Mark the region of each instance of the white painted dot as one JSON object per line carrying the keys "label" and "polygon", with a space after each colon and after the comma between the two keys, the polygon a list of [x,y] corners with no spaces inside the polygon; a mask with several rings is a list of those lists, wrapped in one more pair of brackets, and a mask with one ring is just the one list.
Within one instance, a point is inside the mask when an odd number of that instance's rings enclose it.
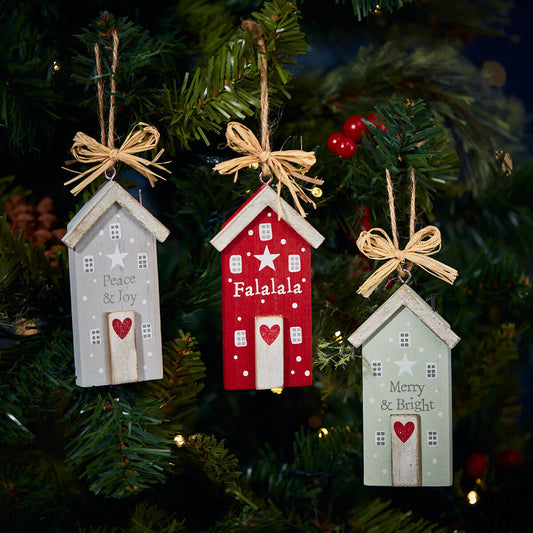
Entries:
{"label": "white painted dot", "polygon": [[384,388],[384,383],[381,383],[380,386],[382,388]]}
{"label": "white painted dot", "polygon": [[228,282],[231,283],[232,282],[232,278],[228,278]]}
{"label": "white painted dot", "polygon": [[306,282],[306,278],[302,278],[301,282],[302,280],[302,283],[304,283]]}
{"label": "white painted dot", "polygon": [[282,238],[284,239],[281,239],[280,243],[283,245],[285,245],[287,241],[285,240],[287,239]]}
{"label": "white painted dot", "polygon": [[251,235],[249,236],[253,235],[253,230],[249,230],[248,233],[248,235]]}
{"label": "white painted dot", "polygon": [[307,369],[304,373],[305,376],[309,376],[310,375],[310,371],[308,370]]}
{"label": "white painted dot", "polygon": [[98,368],[98,373],[102,374],[104,373],[104,369],[102,368]]}
{"label": "white painted dot", "polygon": [[437,462],[438,462],[436,458],[433,458],[432,461],[433,464],[437,464]]}
{"label": "white painted dot", "polygon": [[369,401],[370,404],[374,404],[375,401],[374,398],[370,398]]}
{"label": "white painted dot", "polygon": [[248,371],[244,370],[246,371],[243,371],[243,376],[246,376],[244,377],[248,376],[249,372],[248,374]]}
{"label": "white painted dot", "polygon": [[237,321],[242,321],[242,317],[238,316],[240,317],[237,317]]}
{"label": "white painted dot", "polygon": [[297,356],[296,359],[297,362],[301,362],[302,358],[301,356]]}
{"label": "white painted dot", "polygon": [[420,347],[419,350],[420,353],[424,352],[424,347]]}
{"label": "white painted dot", "polygon": [[135,241],[135,240],[133,237],[129,239],[129,242],[133,244]]}
{"label": "white painted dot", "polygon": [[147,283],[148,286],[150,284],[150,280],[147,280],[146,284]]}
{"label": "white painted dot", "polygon": [[382,422],[382,418],[380,416],[377,420],[378,422]]}
{"label": "white painted dot", "polygon": [[372,456],[377,459],[378,457],[378,453],[377,455],[376,453]]}
{"label": "white painted dot", "polygon": [[394,341],[395,340],[391,337],[389,337],[388,340],[389,343],[393,343]]}
{"label": "white painted dot", "polygon": [[295,309],[299,306],[298,305],[297,303],[292,303],[292,308]]}
{"label": "white painted dot", "polygon": [[143,369],[146,370],[147,368],[147,366],[145,365],[143,365]]}
{"label": "white painted dot", "polygon": [[234,360],[238,360],[238,355],[234,355]]}
{"label": "white painted dot", "polygon": [[249,258],[251,256],[251,252],[247,252],[246,256],[247,255]]}
{"label": "white painted dot", "polygon": [[444,416],[442,412],[439,412],[438,415],[439,418],[443,418],[443,416]]}
{"label": "white painted dot", "polygon": [[265,300],[263,299],[261,299],[261,303],[264,304],[265,302]]}
{"label": "white painted dot", "polygon": [[306,251],[305,247],[302,247],[301,250],[301,252],[305,252]]}
{"label": "white painted dot", "polygon": [[147,241],[146,244],[148,246],[152,245],[151,244],[151,241]]}
{"label": "white painted dot", "polygon": [[92,319],[95,320],[96,318],[96,316],[94,315],[92,315]]}
{"label": "white painted dot", "polygon": [[391,358],[387,358],[387,362],[391,362]]}
{"label": "white painted dot", "polygon": [[382,472],[382,474],[386,475],[387,473],[387,469],[383,469]]}
{"label": "white painted dot", "polygon": [[427,472],[427,476],[431,476],[431,472]]}
{"label": "white painted dot", "polygon": [[116,215],[117,220],[118,219],[119,219],[121,215],[118,213]]}
{"label": "white painted dot", "polygon": [[295,373],[295,371],[293,370],[291,370],[291,374],[294,375]]}
{"label": "white painted dot", "polygon": [[85,303],[88,299],[87,296],[83,296],[82,299]]}
{"label": "white painted dot", "polygon": [[145,298],[143,301],[142,299],[142,304],[145,305],[147,304],[147,300]]}
{"label": "white painted dot", "polygon": [[406,324],[408,326],[412,325],[411,324],[410,321],[407,321]]}
{"label": "white painted dot", "polygon": [[149,352],[148,350],[147,355],[150,359],[153,355],[154,354],[150,351]]}
{"label": "white painted dot", "polygon": [[273,215],[271,214],[273,213],[269,212],[267,214],[268,217],[271,217]]}
{"label": "white painted dot", "polygon": [[442,358],[442,354],[439,353],[437,356],[439,359]]}
{"label": "white painted dot", "polygon": [[102,230],[100,230],[99,233],[100,236],[103,236],[104,235],[104,231]]}
{"label": "white painted dot", "polygon": [[98,255],[101,256],[102,256],[102,252],[99,252]]}
{"label": "white painted dot", "polygon": [[440,392],[438,391],[440,390],[436,389],[434,391],[435,394],[438,394]]}
{"label": "white painted dot", "polygon": [[90,358],[94,358],[94,354],[92,353],[90,353],[89,356]]}

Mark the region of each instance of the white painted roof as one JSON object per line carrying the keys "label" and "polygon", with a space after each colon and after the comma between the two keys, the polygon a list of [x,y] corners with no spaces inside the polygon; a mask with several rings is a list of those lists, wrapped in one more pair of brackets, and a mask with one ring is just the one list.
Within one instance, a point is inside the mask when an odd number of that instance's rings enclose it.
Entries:
{"label": "white painted roof", "polygon": [[224,224],[221,230],[210,242],[218,251],[222,251],[268,206],[310,244],[313,248],[318,248],[325,238],[281,197],[278,204],[278,195],[270,186],[264,185]]}
{"label": "white painted roof", "polygon": [[114,181],[109,181],[103,185],[87,203],[80,209],[67,226],[67,232],[61,241],[70,248],[74,249],[79,242],[114,203],[117,203],[123,208],[143,227],[149,232],[153,234],[156,239],[162,242],[168,237],[169,230],[160,222],[145,208],[127,192],[124,188]]}
{"label": "white painted roof", "polygon": [[392,317],[403,308],[407,308],[438,337],[451,349],[458,343],[460,339],[451,329],[448,323],[425,302],[416,292],[406,285],[403,285],[370,316],[347,340],[357,348],[368,340]]}

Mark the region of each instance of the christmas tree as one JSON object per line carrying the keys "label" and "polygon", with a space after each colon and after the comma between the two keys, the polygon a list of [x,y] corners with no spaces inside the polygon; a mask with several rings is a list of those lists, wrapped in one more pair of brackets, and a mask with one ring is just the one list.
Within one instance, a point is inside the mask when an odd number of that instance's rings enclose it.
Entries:
{"label": "christmas tree", "polygon": [[[93,2],[82,4],[4,0],[0,13],[2,58],[0,158],[0,521],[3,531],[67,532],[414,531],[514,532],[527,530],[532,465],[531,412],[526,380],[531,376],[530,279],[533,218],[530,211],[532,159],[528,142],[527,107],[505,83],[507,62],[487,53],[485,46],[519,58],[515,23],[532,14],[526,2],[392,1],[255,1]],[[273,150],[314,151],[316,163],[298,173],[324,183],[297,181],[306,220],[326,238],[320,247],[312,250],[313,385],[272,390],[224,390],[223,379],[220,254],[209,242],[260,186],[261,162],[240,169],[237,180],[212,168],[240,155],[226,146],[225,127],[233,120],[244,124],[260,138],[262,60],[268,65],[268,138]],[[366,299],[356,291],[381,265],[361,253],[356,243],[361,232],[392,225],[385,173],[392,176],[395,217],[402,249],[409,238],[413,178],[415,227],[437,226],[443,238],[438,259],[460,272],[452,285],[411,264],[409,285],[439,313],[461,339],[452,352],[453,398],[453,485],[405,488],[363,485],[362,352],[347,340],[406,280],[392,273]],[[76,131],[104,140],[109,115],[114,122],[111,136],[118,147],[139,122],[156,127],[160,135],[159,179],[153,188],[135,168],[118,162],[115,181],[143,199],[143,205],[171,231],[158,250],[163,379],[82,388],[76,384],[67,248],[62,242],[67,224],[106,180],[102,173],[75,197],[63,183],[89,166],[65,164]],[[298,211],[286,186],[280,196]],[[263,51],[252,28],[261,30]],[[156,150],[143,154],[152,161]]]}

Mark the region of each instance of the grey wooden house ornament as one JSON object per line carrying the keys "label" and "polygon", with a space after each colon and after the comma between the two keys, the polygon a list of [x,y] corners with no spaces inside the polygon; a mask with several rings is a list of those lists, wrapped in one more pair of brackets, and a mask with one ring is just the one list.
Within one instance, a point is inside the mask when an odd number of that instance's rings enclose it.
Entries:
{"label": "grey wooden house ornament", "polygon": [[368,318],[347,340],[356,347],[362,346],[364,484],[382,486],[448,486],[452,484],[452,406],[451,383],[451,349],[461,340],[450,328],[449,324],[407,285],[403,285]]}
{"label": "grey wooden house ornament", "polygon": [[88,201],[69,223],[63,241],[69,249],[69,260],[76,383],[83,387],[159,379],[163,376],[156,239],[163,243],[170,231],[117,183],[110,180]]}

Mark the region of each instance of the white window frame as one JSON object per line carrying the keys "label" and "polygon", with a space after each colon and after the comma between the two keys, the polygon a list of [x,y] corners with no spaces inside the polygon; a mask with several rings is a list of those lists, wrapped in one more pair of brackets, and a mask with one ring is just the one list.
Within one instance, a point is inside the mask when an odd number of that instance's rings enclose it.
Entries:
{"label": "white window frame", "polygon": [[242,259],[241,255],[232,255],[229,259],[229,264],[230,272],[234,274],[242,273]]}
{"label": "white window frame", "polygon": [[143,252],[141,253],[137,253],[137,265],[138,269],[148,269],[148,254]]}
{"label": "white window frame", "polygon": [[288,259],[288,266],[289,272],[299,272],[301,269],[301,260],[300,255],[296,254],[289,254]]}
{"label": "white window frame", "polygon": [[437,367],[436,363],[435,363],[430,362],[426,363],[426,378],[431,379],[436,379],[437,377]]}
{"label": "white window frame", "polygon": [[272,227],[271,223],[263,223],[259,224],[259,236],[261,241],[265,241],[272,240],[273,236],[272,235]]}
{"label": "white window frame", "polygon": [[93,345],[97,345],[101,344],[102,337],[101,336],[101,330],[99,329],[91,329],[90,332],[90,343]]}
{"label": "white window frame", "polygon": [[399,342],[400,348],[409,348],[411,345],[411,336],[410,332],[406,331],[403,331],[399,333]]}
{"label": "white window frame", "polygon": [[386,446],[386,438],[385,431],[381,430],[379,430],[375,432],[375,445],[378,446]]}
{"label": "white window frame", "polygon": [[95,257],[91,255],[87,255],[83,257],[83,271],[86,273],[94,273],[95,269],[94,258]]}
{"label": "white window frame", "polygon": [[152,327],[151,323],[142,323],[141,326],[142,338],[145,339],[151,339],[152,337]]}
{"label": "white window frame", "polygon": [[438,438],[437,431],[433,430],[428,430],[427,433],[427,445],[430,446],[438,446]]}
{"label": "white window frame", "polygon": [[301,344],[302,342],[302,328],[298,326],[293,326],[295,327],[290,327],[290,335],[291,343],[294,344]]}
{"label": "white window frame", "polygon": [[246,330],[235,330],[234,335],[234,343],[236,347],[243,347],[247,346]]}
{"label": "white window frame", "polygon": [[109,231],[110,239],[113,240],[120,240],[121,238],[121,227],[120,223],[111,223],[109,226]]}
{"label": "white window frame", "polygon": [[372,376],[375,377],[382,377],[383,373],[383,366],[382,361],[376,360],[374,362],[373,360],[371,364],[372,368]]}

